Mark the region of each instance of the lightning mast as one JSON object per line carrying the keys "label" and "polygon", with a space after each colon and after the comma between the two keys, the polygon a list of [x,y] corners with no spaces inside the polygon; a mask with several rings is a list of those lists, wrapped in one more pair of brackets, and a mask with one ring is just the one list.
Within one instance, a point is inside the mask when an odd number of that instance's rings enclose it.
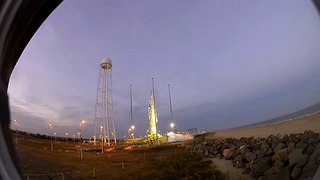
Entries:
{"label": "lightning mast", "polygon": [[128,133],[130,134],[128,135],[132,137],[130,138],[134,138],[134,131],[135,127],[133,123],[133,116],[132,101],[132,84],[130,84],[130,127]]}
{"label": "lightning mast", "polygon": [[169,100],[170,107],[171,121],[170,125],[172,133],[173,132],[175,131],[175,124],[173,118],[173,113],[171,100],[170,85],[171,84],[168,84],[168,88]]}

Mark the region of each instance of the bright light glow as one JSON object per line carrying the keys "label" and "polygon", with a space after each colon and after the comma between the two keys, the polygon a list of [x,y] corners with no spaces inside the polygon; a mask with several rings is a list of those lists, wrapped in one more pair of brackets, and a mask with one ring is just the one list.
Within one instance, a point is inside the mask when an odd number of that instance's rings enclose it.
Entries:
{"label": "bright light glow", "polygon": [[185,141],[193,139],[193,136],[189,134],[183,135],[185,134],[177,134],[173,132],[170,132],[166,135],[168,135],[168,142],[174,142],[181,141]]}
{"label": "bright light glow", "polygon": [[151,129],[152,132],[156,132],[156,126],[152,126]]}
{"label": "bright light glow", "polygon": [[130,127],[133,129],[135,129],[135,126],[133,125]]}
{"label": "bright light glow", "polygon": [[80,123],[83,123],[81,124],[85,123],[85,120],[81,120]]}
{"label": "bright light glow", "polygon": [[68,136],[68,133],[65,133],[66,136]]}
{"label": "bright light glow", "polygon": [[103,129],[103,126],[101,126],[100,129]]}
{"label": "bright light glow", "polygon": [[171,123],[170,126],[172,129],[174,127],[174,123]]}

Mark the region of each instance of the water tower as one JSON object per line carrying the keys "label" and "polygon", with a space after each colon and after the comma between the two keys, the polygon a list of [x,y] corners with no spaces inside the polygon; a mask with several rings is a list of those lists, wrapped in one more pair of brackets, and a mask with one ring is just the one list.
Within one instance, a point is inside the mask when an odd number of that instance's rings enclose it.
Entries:
{"label": "water tower", "polygon": [[101,141],[102,145],[106,144],[110,145],[110,139],[114,138],[113,141],[116,145],[116,137],[115,124],[113,107],[112,86],[112,62],[110,58],[106,58],[101,61],[99,70],[100,69],[98,81],[98,85],[96,99],[95,111],[94,134],[94,143],[96,144],[97,141]]}

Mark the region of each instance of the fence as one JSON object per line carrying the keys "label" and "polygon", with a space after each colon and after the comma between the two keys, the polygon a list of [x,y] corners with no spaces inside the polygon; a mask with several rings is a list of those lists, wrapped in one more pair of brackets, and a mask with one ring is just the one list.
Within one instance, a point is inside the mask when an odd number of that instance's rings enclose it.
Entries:
{"label": "fence", "polygon": [[96,178],[96,170],[94,167],[92,170],[74,171],[55,172],[47,173],[33,173],[23,174],[23,177],[27,179],[27,180],[36,179],[60,179],[65,180],[65,178],[72,174],[91,174],[91,177]]}
{"label": "fence", "polygon": [[[83,176],[87,178],[94,179],[97,177],[97,171],[99,175],[104,174],[106,174],[105,170],[107,170],[110,168],[96,167],[89,170],[85,170],[69,171],[54,172],[34,173],[23,173],[22,177],[28,180],[48,179],[52,180],[53,179],[65,180],[66,179],[72,179],[73,176]],[[125,170],[127,166],[134,164],[136,163],[128,163],[121,161],[123,162],[115,163],[111,166],[118,166],[123,170]]]}

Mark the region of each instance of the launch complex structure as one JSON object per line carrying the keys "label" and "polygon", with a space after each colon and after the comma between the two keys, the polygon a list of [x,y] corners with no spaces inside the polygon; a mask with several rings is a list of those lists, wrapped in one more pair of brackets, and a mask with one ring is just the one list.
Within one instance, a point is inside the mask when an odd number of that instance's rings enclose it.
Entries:
{"label": "launch complex structure", "polygon": [[[113,106],[112,85],[112,62],[110,58],[106,58],[101,61],[99,70],[98,86],[97,90],[95,110],[94,131],[93,139],[94,141],[94,145],[100,144],[102,147],[105,145],[111,146],[111,143],[115,145],[117,142],[115,126],[115,122]],[[152,78],[152,86],[151,95],[149,101],[148,114],[149,126],[149,130],[147,130],[147,136],[145,140],[150,144],[158,144],[161,142],[166,142],[165,137],[160,134],[158,123],[158,116],[156,108],[156,103],[154,83],[154,78]],[[132,100],[132,84],[130,84],[130,113],[131,111],[130,125],[131,125],[128,132],[129,136],[133,141],[134,138],[134,133],[135,127],[133,123]],[[171,120],[171,124],[170,124],[172,132],[174,132],[175,127],[173,119],[172,110],[170,90],[170,85],[168,84],[170,106]]]}
{"label": "launch complex structure", "polygon": [[161,134],[160,134],[158,126],[158,115],[156,109],[156,101],[154,87],[154,78],[152,78],[152,88],[151,95],[149,101],[148,113],[149,125],[149,133],[147,136],[147,142],[151,144],[158,144],[161,142],[167,141],[165,137],[165,140]]}

